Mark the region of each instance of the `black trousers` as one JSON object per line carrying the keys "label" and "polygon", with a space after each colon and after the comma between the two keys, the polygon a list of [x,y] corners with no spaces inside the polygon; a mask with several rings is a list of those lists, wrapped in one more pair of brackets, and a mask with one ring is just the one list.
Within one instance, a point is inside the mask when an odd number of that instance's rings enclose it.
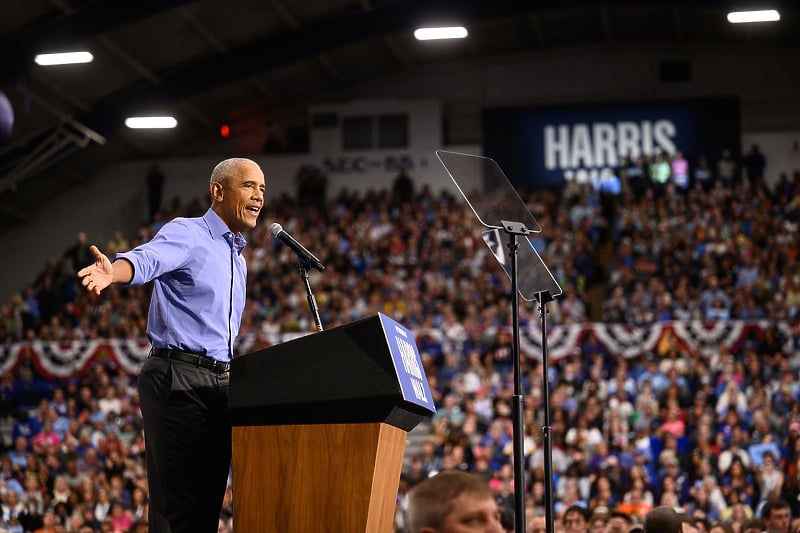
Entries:
{"label": "black trousers", "polygon": [[149,495],[149,533],[216,533],[231,462],[231,428],[227,413],[229,374],[218,373],[184,362],[150,357],[143,366],[138,384],[144,427]]}

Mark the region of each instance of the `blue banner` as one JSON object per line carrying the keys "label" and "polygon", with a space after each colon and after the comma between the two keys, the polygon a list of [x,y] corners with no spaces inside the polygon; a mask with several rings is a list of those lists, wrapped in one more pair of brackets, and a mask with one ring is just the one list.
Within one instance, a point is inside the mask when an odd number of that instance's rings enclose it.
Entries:
{"label": "blue banner", "polygon": [[384,314],[378,313],[392,358],[397,376],[401,387],[404,400],[428,409],[432,414],[436,411],[417,347],[413,333],[409,330]]}
{"label": "blue banner", "polygon": [[735,98],[715,98],[644,103],[589,104],[542,107],[488,108],[482,112],[484,155],[496,160],[513,185],[532,187],[560,187],[568,180],[593,182],[607,169],[616,172],[624,157],[654,156],[658,152],[670,157],[679,150],[692,165],[702,155],[713,166],[725,149],[736,159],[740,154],[741,133],[739,100]]}

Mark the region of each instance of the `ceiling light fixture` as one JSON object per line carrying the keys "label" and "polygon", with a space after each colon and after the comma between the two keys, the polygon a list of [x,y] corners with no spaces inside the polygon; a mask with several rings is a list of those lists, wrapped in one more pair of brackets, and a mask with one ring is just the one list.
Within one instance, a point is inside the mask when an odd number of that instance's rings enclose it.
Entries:
{"label": "ceiling light fixture", "polygon": [[727,18],[728,22],[733,23],[744,23],[767,22],[780,21],[780,14],[777,10],[771,9],[769,10],[737,11],[728,13]]}
{"label": "ceiling light fixture", "polygon": [[419,28],[414,31],[415,38],[419,40],[459,39],[467,37],[468,33],[466,28],[461,26],[454,26],[452,27],[431,27]]}
{"label": "ceiling light fixture", "polygon": [[128,128],[135,129],[166,129],[175,128],[177,125],[177,120],[171,116],[140,116],[138,117],[130,117],[125,120],[125,124]]}
{"label": "ceiling light fixture", "polygon": [[39,54],[35,56],[34,61],[41,66],[49,66],[71,64],[88,63],[93,61],[93,55],[87,51],[79,51],[77,52],[71,52],[53,53]]}

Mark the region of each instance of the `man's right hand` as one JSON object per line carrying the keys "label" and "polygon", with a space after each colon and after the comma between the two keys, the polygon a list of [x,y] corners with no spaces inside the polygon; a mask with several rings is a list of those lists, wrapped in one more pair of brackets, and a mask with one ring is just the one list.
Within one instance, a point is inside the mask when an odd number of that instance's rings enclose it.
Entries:
{"label": "man's right hand", "polygon": [[98,295],[113,282],[113,278],[114,270],[111,262],[96,246],[92,245],[89,249],[96,258],[96,262],[91,265],[80,270],[77,274],[81,281],[82,285],[89,291],[93,292]]}

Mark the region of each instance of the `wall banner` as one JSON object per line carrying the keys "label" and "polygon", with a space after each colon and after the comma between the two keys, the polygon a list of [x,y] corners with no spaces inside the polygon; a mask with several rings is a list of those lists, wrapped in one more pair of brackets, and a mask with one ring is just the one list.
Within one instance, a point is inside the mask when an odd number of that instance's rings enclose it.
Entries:
{"label": "wall banner", "polygon": [[483,110],[482,121],[484,155],[496,160],[512,184],[529,188],[562,186],[568,180],[595,182],[605,169],[616,170],[623,157],[653,156],[660,151],[672,156],[679,149],[692,165],[701,156],[706,156],[712,168],[724,150],[729,150],[735,159],[739,157],[741,140],[740,107],[737,97],[654,102],[588,104],[536,107],[488,108]]}

